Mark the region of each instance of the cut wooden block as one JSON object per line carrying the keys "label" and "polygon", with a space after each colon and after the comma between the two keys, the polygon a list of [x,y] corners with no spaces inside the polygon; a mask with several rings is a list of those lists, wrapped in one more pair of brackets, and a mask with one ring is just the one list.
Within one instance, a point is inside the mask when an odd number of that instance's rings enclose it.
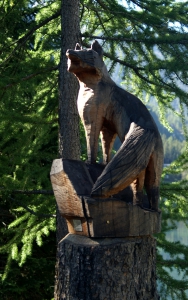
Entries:
{"label": "cut wooden block", "polygon": [[93,237],[119,237],[134,236],[149,235],[160,232],[161,216],[161,212],[151,211],[143,209],[139,207],[118,199],[97,199],[97,200],[86,197],[84,197],[86,210],[88,218],[91,218],[92,224]]}
{"label": "cut wooden block", "polygon": [[67,160],[57,159],[53,161],[50,174],[51,181],[54,193],[60,213],[65,217],[73,216],[80,217],[84,217],[84,214],[82,206],[82,202],[79,196],[86,195],[90,195],[93,184],[92,180],[86,167],[84,162],[73,160]]}
{"label": "cut wooden block", "polygon": [[151,235],[160,232],[161,216],[161,212],[148,210],[147,208],[144,209],[133,205],[131,196],[131,192],[129,188],[125,189],[120,195],[105,199],[95,199],[90,197],[93,183],[100,174],[102,172],[103,166],[95,164],[89,166],[80,161],[58,159],[53,161],[51,172],[51,180],[55,196],[60,213],[65,217],[67,222],[69,233],[88,236],[89,237],[121,237],[136,236]]}

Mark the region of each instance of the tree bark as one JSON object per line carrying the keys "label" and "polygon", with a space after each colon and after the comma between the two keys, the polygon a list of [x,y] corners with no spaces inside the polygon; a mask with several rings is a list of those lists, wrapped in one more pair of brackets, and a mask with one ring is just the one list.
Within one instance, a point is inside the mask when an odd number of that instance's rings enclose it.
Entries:
{"label": "tree bark", "polygon": [[[78,83],[74,75],[67,71],[67,62],[66,53],[67,49],[71,49],[74,48],[77,42],[80,42],[80,25],[79,12],[80,0],[62,0],[61,5],[61,28],[62,26],[61,35],[61,53],[59,71],[59,140],[59,153],[60,157],[68,159],[80,159],[80,152],[79,129],[79,117],[77,109],[77,103],[76,103],[78,91]],[[56,230],[57,244],[68,232],[67,225],[65,220],[59,212],[58,207],[56,210],[57,219],[56,220]],[[59,266],[59,247],[57,247],[56,275],[55,284],[55,296],[58,288],[59,280],[57,274]]]}
{"label": "tree bark", "polygon": [[159,299],[156,288],[156,242],[154,238],[150,236],[146,236],[130,238],[91,239],[83,236],[68,234],[61,242],[59,246],[59,261],[58,276],[59,278],[58,291],[54,300],[90,300],[94,299],[101,300],[155,300]]}
{"label": "tree bark", "polygon": [[76,103],[78,91],[78,83],[76,77],[72,74],[67,71],[67,62],[66,53],[67,49],[74,49],[77,42],[80,42],[80,33],[79,4],[80,4],[79,0],[62,0],[61,23],[62,29],[61,42],[62,40],[61,51],[61,56],[59,74],[59,152],[61,157],[65,159],[80,159],[80,153],[79,130],[79,118],[77,108],[77,103]]}
{"label": "tree bark", "polygon": [[[76,43],[80,41],[80,27],[79,10],[80,0],[62,0],[61,7],[61,28],[62,26],[61,35],[61,52],[59,72],[59,154],[61,158],[68,159],[80,159],[80,152],[79,129],[79,117],[77,109],[77,104],[78,84],[77,80],[74,75],[67,71],[67,62],[66,53],[67,49],[74,48]],[[57,242],[59,242],[68,232],[66,223],[64,219],[60,214],[57,208]]]}

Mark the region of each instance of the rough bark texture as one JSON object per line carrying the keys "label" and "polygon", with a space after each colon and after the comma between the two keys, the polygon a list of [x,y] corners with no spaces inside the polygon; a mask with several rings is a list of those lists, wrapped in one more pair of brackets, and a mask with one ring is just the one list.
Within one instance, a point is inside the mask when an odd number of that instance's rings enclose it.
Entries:
{"label": "rough bark texture", "polygon": [[[78,89],[78,84],[76,79],[73,74],[69,73],[67,70],[67,59],[65,54],[68,48],[73,48],[80,38],[80,29],[79,10],[80,0],[62,0],[61,6],[62,10],[61,15],[61,24],[62,28],[61,43],[61,55],[59,71],[59,153],[60,157],[79,160],[80,158],[79,124],[79,118],[77,110],[77,104],[76,104]],[[68,233],[66,221],[56,209],[57,219],[57,227],[56,231],[57,241],[58,242]],[[57,247],[57,251],[56,274],[57,274],[59,266],[59,256],[58,252],[59,250]],[[59,280],[58,276],[56,276],[55,289],[55,295],[58,288]]]}
{"label": "rough bark texture", "polygon": [[149,236],[142,237],[128,238],[100,239],[91,239],[86,237],[68,234],[61,242],[59,246],[59,264],[58,273],[59,281],[58,292],[54,300],[66,299],[67,300],[90,300],[94,299],[105,300],[155,300],[159,299],[156,288],[156,272],[155,268],[156,242],[154,238]]}
{"label": "rough bark texture", "polygon": [[79,160],[80,156],[79,127],[79,120],[76,103],[78,91],[78,84],[75,76],[67,71],[67,63],[66,50],[75,47],[75,43],[79,42],[80,37],[79,12],[79,8],[80,0],[62,0],[62,34],[61,39],[62,43],[61,48],[61,57],[59,75],[59,128],[59,152],[62,157],[68,159],[75,159]]}
{"label": "rough bark texture", "polygon": [[[68,159],[80,159],[80,152],[79,129],[79,119],[76,102],[77,98],[78,88],[78,84],[76,78],[72,74],[67,71],[67,59],[65,54],[68,48],[74,47],[79,40],[80,31],[79,18],[79,8],[80,0],[62,0],[62,9],[61,16],[62,34],[61,39],[62,43],[61,48],[61,56],[59,72],[59,153],[61,157]],[[61,240],[67,233],[67,226],[65,221],[57,209],[57,241]]]}

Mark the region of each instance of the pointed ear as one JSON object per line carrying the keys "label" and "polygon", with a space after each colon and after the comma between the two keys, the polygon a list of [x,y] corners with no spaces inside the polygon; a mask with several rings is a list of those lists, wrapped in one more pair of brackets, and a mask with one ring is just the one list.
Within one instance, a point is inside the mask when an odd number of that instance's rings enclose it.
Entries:
{"label": "pointed ear", "polygon": [[82,50],[82,48],[78,42],[75,47],[75,50]]}
{"label": "pointed ear", "polygon": [[100,56],[104,55],[103,54],[103,50],[101,46],[98,42],[98,41],[95,40],[92,44],[91,47],[92,50],[96,51],[99,55]]}

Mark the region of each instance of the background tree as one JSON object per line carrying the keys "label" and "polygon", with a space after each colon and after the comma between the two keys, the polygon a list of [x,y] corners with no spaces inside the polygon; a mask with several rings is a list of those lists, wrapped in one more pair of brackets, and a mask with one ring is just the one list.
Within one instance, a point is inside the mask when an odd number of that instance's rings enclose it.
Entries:
{"label": "background tree", "polygon": [[[58,95],[58,75],[60,30],[59,13],[60,3],[47,1],[42,3],[35,1],[4,1],[0,3],[1,33],[0,37],[1,51],[0,65],[1,79],[0,87],[1,101],[1,122],[0,126],[1,138],[0,146],[1,160],[1,188],[0,192],[1,202],[1,278],[0,299],[28,299],[28,297],[39,299],[53,295],[53,284],[56,247],[55,234],[55,203],[52,195],[49,177],[49,172],[52,160],[58,153],[57,125]],[[9,278],[5,279],[9,271]],[[24,264],[28,256],[27,264]],[[20,284],[23,280],[26,284]]]}
{"label": "background tree", "polygon": [[[59,109],[58,113],[59,119],[59,155],[64,159],[73,159],[80,160],[80,156],[79,125],[79,118],[77,110],[77,103],[76,103],[78,91],[78,83],[74,75],[67,71],[67,62],[66,53],[67,49],[74,48],[77,42],[80,42],[80,28],[79,9],[80,4],[79,0],[62,0],[61,5],[61,51],[59,71]],[[56,227],[57,243],[68,233],[66,222],[64,218],[60,215],[58,207],[56,211],[57,217],[57,229]],[[59,256],[57,252],[56,272],[55,291],[55,296],[58,292],[59,273],[58,264]],[[56,250],[59,251],[59,246]]]}
{"label": "background tree", "polygon": [[[53,285],[50,289],[47,278],[53,282],[53,266],[55,262],[55,202],[52,194],[49,176],[52,160],[57,157],[59,152],[58,141],[58,84],[61,36],[60,15],[61,1],[48,0],[38,1],[30,0],[14,1],[4,0],[0,5],[0,54],[0,71],[1,75],[0,90],[1,99],[0,106],[1,121],[0,126],[0,161],[1,185],[0,189],[1,223],[0,249],[1,255],[1,294],[3,299],[28,299],[29,293],[25,296],[27,285],[18,284],[24,279],[31,282],[31,299],[50,299],[53,294]],[[170,165],[164,172],[176,174],[187,170],[187,134],[185,121],[187,117],[187,66],[188,45],[187,30],[188,24],[187,17],[188,3],[168,0],[162,1],[150,1],[82,0],[80,4],[80,18],[82,42],[83,46],[89,46],[92,40],[97,38],[105,50],[104,57],[111,73],[118,70],[124,87],[140,97],[144,103],[149,103],[150,95],[154,96],[156,103],[154,109],[159,108],[160,120],[167,129],[171,130],[166,120],[167,109],[172,111],[181,121],[185,142],[185,149],[177,160]],[[164,181],[161,187],[163,218],[163,229],[161,234],[157,236],[159,249],[164,249],[169,255],[167,260],[159,251],[158,264],[161,285],[161,299],[167,299],[167,294],[173,299],[186,299],[187,280],[183,278],[187,271],[187,247],[179,243],[168,242],[165,233],[176,225],[175,221],[183,220],[186,224],[187,216],[187,181],[168,183]],[[166,267],[182,272],[182,280],[174,280]],[[36,277],[40,270],[44,273],[43,279]],[[34,262],[35,268],[30,267]],[[40,264],[35,263],[40,260]]]}

